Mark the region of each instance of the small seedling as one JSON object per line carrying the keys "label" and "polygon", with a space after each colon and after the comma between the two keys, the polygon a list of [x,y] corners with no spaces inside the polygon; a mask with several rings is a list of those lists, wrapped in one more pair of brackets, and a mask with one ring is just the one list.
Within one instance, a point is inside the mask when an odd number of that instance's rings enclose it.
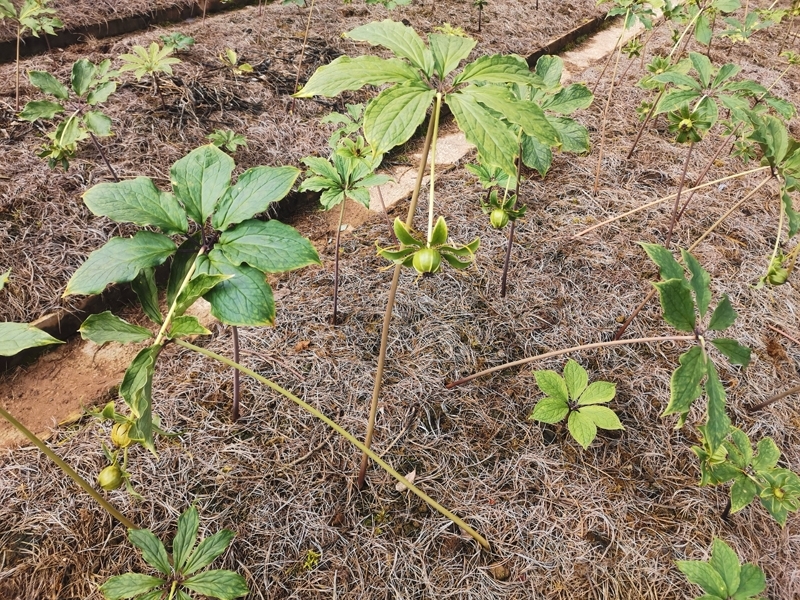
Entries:
{"label": "small seedling", "polygon": [[136,45],[132,47],[133,54],[124,54],[119,57],[123,62],[119,72],[132,71],[138,80],[147,74],[152,77],[154,88],[161,100],[162,108],[166,107],[164,99],[159,84],[158,73],[163,73],[172,76],[172,65],[182,63],[180,59],[171,56],[176,48],[169,46],[160,47],[156,42],[152,42],[147,49],[141,46]]}
{"label": "small seedling", "polygon": [[172,555],[168,554],[164,545],[150,530],[128,530],[129,541],[142,552],[142,559],[160,574],[156,576],[134,573],[127,573],[109,578],[99,589],[107,600],[119,600],[130,598],[138,600],[192,599],[192,593],[220,600],[231,600],[247,595],[249,591],[245,578],[233,571],[217,569],[203,570],[227,550],[235,535],[233,531],[224,529],[197,544],[199,524],[198,510],[191,506],[178,518],[177,533],[172,544]]}
{"label": "small seedling", "polygon": [[225,68],[231,71],[235,76],[253,72],[253,66],[246,62],[240,62],[239,57],[235,50],[230,48],[226,48],[223,53],[219,55],[219,58]]}
{"label": "small seedling", "polygon": [[614,398],[616,391],[615,384],[599,380],[588,385],[588,373],[576,362],[570,359],[564,367],[563,377],[550,370],[534,371],[538,388],[548,396],[537,403],[529,419],[551,424],[561,422],[566,416],[568,429],[573,438],[586,450],[597,435],[597,429],[615,430],[624,429],[617,416],[610,408],[598,405],[608,403]]}
{"label": "small seedling", "polygon": [[9,282],[12,269],[10,267],[8,270],[1,274],[0,275],[0,291],[4,289],[5,285]]}
{"label": "small seedling", "polygon": [[247,141],[244,135],[235,132],[230,130],[217,129],[206,137],[213,145],[219,148],[224,149],[231,153],[235,153],[239,146],[247,148]]}
{"label": "small seedling", "polygon": [[174,32],[167,35],[160,36],[160,38],[165,47],[171,47],[176,52],[188,51],[189,48],[195,44],[195,39],[192,37],[179,32]]}
{"label": "small seedling", "polygon": [[482,28],[482,14],[484,9],[488,4],[488,0],[473,0],[473,6],[477,9],[478,13],[478,26],[477,30],[479,34]]}
{"label": "small seedling", "polygon": [[359,131],[363,125],[363,118],[364,104],[347,104],[346,106],[347,114],[333,112],[320,119],[320,123],[327,124],[340,125],[340,127],[333,132],[328,141],[328,145],[332,148],[337,148],[340,139],[346,138]]}
{"label": "small seedling", "polygon": [[691,582],[703,588],[704,594],[695,600],[758,600],[760,594],[766,587],[766,580],[763,572],[757,565],[750,563],[741,565],[738,557],[731,547],[720,539],[716,538],[712,543],[711,558],[707,561],[677,561],[678,568],[687,578]]}

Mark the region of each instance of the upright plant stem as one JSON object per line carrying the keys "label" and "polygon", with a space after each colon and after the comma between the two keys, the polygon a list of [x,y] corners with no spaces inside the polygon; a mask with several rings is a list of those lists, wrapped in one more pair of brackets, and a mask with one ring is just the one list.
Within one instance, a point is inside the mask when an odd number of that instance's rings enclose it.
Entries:
{"label": "upright plant stem", "polygon": [[691,141],[689,147],[684,164],[682,174],[677,193],[675,199],[669,228],[665,243],[665,246],[668,250],[670,247],[674,228],[677,218],[681,194],[686,178],[689,163],[694,145],[695,141]]}
{"label": "upright plant stem", "polygon": [[102,147],[94,134],[89,130],[89,134],[97,150],[103,159],[105,163],[116,183],[120,181],[115,171],[111,165]]}
{"label": "upright plant stem", "polygon": [[763,402],[751,407],[746,409],[748,413],[752,413],[763,409],[770,405],[791,395],[795,394],[800,393],[800,386],[796,386],[774,396]]}
{"label": "upright plant stem", "polygon": [[340,237],[343,223],[343,219],[345,208],[346,198],[342,199],[335,240],[334,278],[333,310],[331,322],[335,326],[337,323],[338,296],[339,280],[339,259]]}
{"label": "upright plant stem", "polygon": [[20,24],[18,23],[16,45],[16,62],[15,85],[15,112],[19,112],[20,108],[19,98],[20,82],[20,42],[22,33]]}
{"label": "upright plant stem", "polygon": [[605,131],[607,119],[607,114],[609,109],[613,94],[617,71],[621,54],[621,46],[617,53],[611,79],[611,83],[606,103],[602,115],[600,137],[600,143],[598,151],[598,155],[593,192],[594,196],[598,193],[605,137]]}
{"label": "upright plant stem", "polygon": [[264,384],[293,402],[305,411],[323,422],[344,438],[363,452],[366,456],[374,461],[385,471],[438,512],[453,522],[473,538],[486,550],[491,550],[488,541],[469,526],[460,518],[436,502],[393,468],[354,436],[323,413],[279,385],[251,370],[223,356],[180,339],[176,339],[175,344],[194,351],[232,367]]}
{"label": "upright plant stem", "polygon": [[554,351],[543,354],[525,358],[498,366],[490,368],[447,384],[446,388],[451,389],[469,382],[473,380],[505,369],[527,364],[532,362],[576,352],[600,348],[640,343],[668,342],[683,341],[692,341],[696,339],[695,336],[662,336],[658,337],[650,337],[622,340],[600,342],[573,347]]}
{"label": "upright plant stem", "polygon": [[626,157],[626,160],[630,160],[646,127],[653,115],[658,103],[666,90],[662,90],[654,101],[652,106],[648,112],[638,131],[635,139]]}
{"label": "upright plant stem", "polygon": [[[311,1],[304,37],[303,43],[299,59],[293,93],[298,91],[299,79],[307,43],[310,27],[314,6],[314,0]],[[290,113],[294,113],[296,99],[292,97],[290,109]]]}
{"label": "upright plant stem", "polygon": [[[501,280],[500,297],[505,299],[507,286],[507,279],[510,263],[510,259],[513,245],[515,229],[515,220],[512,220],[510,224],[507,247],[505,255],[502,275]],[[518,143],[517,168],[514,206],[511,207],[514,209],[519,198],[522,160],[522,148],[521,143]],[[521,131],[518,138],[521,137]]]}
{"label": "upright plant stem", "polygon": [[[234,371],[233,386],[233,400],[231,417],[233,422],[237,422],[240,417],[240,372],[236,368]],[[234,362],[239,363],[240,357],[240,349],[238,327],[232,325],[233,351]]]}
{"label": "upright plant stem", "polygon": [[128,529],[139,529],[133,522],[128,519],[112,505],[69,465],[60,457],[51,450],[44,442],[17,420],[8,412],[0,406],[0,415],[22,434],[54,463],[67,475],[94,499],[98,502],[105,511],[117,520]]}
{"label": "upright plant stem", "polygon": [[617,51],[621,43],[625,31],[624,28],[618,37],[612,50],[609,54],[607,59],[602,70],[597,79],[591,91],[594,96],[596,90],[604,76],[615,55],[615,51]]}
{"label": "upright plant stem", "polygon": [[167,331],[173,320],[177,306],[178,299],[189,283],[196,270],[200,256],[204,254],[205,249],[201,249],[197,256],[188,270],[178,290],[161,327],[158,332],[156,337],[152,345],[158,345],[162,344]]}
{"label": "upright plant stem", "polygon": [[427,238],[427,245],[430,247],[432,236],[434,221],[435,187],[435,166],[439,116],[441,107],[442,98],[441,93],[437,93],[436,96],[434,111],[434,127],[432,140],[430,150],[430,165],[429,188],[428,223]]}
{"label": "upright plant stem", "polygon": [[[385,365],[390,323],[401,271],[403,265],[396,265],[393,272],[393,276],[389,291],[382,327],[381,340],[377,365],[364,446],[369,448],[371,444]],[[421,157],[417,177],[411,199],[406,220],[406,227],[410,229],[412,225],[430,148],[432,143],[435,124],[438,115],[431,115]],[[364,452],[362,459],[358,477],[358,487],[362,488],[364,484],[367,466],[368,455]]]}

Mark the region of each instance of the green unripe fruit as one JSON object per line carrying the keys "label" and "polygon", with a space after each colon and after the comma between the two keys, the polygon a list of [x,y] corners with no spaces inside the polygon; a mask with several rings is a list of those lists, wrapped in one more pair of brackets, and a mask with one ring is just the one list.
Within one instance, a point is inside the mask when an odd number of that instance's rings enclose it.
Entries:
{"label": "green unripe fruit", "polygon": [[501,229],[505,227],[508,223],[510,218],[508,212],[502,209],[498,208],[491,211],[490,216],[490,222],[492,226],[496,229]]}
{"label": "green unripe fruit", "polygon": [[123,475],[120,468],[117,464],[113,464],[108,466],[101,471],[98,476],[98,483],[103,489],[109,491],[114,490],[120,487],[123,481]]}
{"label": "green unripe fruit", "polygon": [[112,427],[111,438],[114,445],[121,448],[124,448],[130,445],[132,441],[128,434],[130,427],[130,423],[117,423]]}
{"label": "green unripe fruit", "polygon": [[423,274],[430,274],[435,273],[439,270],[441,263],[441,256],[438,250],[431,248],[423,248],[415,253],[412,262],[413,266],[418,273]]}
{"label": "green unripe fruit", "polygon": [[767,276],[767,281],[772,285],[780,285],[785,284],[787,280],[789,275],[788,269],[781,267],[770,271]]}

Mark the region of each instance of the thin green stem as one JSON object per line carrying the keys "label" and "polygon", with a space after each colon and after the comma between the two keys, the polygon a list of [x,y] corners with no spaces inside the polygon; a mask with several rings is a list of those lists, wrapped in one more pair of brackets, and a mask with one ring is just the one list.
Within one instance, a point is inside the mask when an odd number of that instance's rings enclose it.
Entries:
{"label": "thin green stem", "polygon": [[0,406],[0,415],[22,434],[52,461],[67,475],[85,491],[100,504],[103,509],[128,529],[139,529],[136,525],[128,519],[112,505],[67,463],[50,449],[44,442],[17,420],[8,412]]}
{"label": "thin green stem", "polygon": [[430,247],[432,236],[434,221],[435,183],[435,171],[436,149],[438,133],[439,119],[442,97],[441,93],[437,93],[434,111],[433,136],[430,151],[430,167],[429,190],[428,224],[427,239],[427,246]]}
{"label": "thin green stem", "polygon": [[16,63],[15,86],[15,112],[19,112],[20,108],[19,101],[20,79],[20,44],[22,32],[20,23],[19,25],[18,23],[16,45]]}
{"label": "thin green stem", "polygon": [[168,600],[172,600],[177,586],[177,580],[173,580],[172,585],[171,584]]}
{"label": "thin green stem", "polygon": [[200,256],[204,254],[205,250],[202,247],[197,256],[190,267],[178,290],[161,327],[152,345],[157,345],[161,344],[174,316],[181,293],[185,290],[196,270]]}
{"label": "thin green stem", "polygon": [[780,247],[784,217],[785,212],[781,201],[779,201],[779,220],[776,238],[776,240],[770,262],[771,265],[776,258]]}
{"label": "thin green stem", "polygon": [[378,455],[361,442],[353,435],[323,413],[276,383],[241,365],[223,356],[180,339],[175,339],[175,344],[197,352],[205,356],[237,369],[287,398],[305,411],[323,422],[374,461],[385,471],[425,502],[435,510],[453,522],[473,538],[486,550],[491,550],[488,541],[469,526],[463,520],[431,498],[393,468]]}
{"label": "thin green stem", "polygon": [[478,378],[503,370],[545,359],[571,353],[600,348],[641,343],[670,342],[683,341],[693,341],[697,338],[693,336],[673,336],[651,337],[640,338],[593,343],[550,352],[543,354],[525,358],[487,369],[474,374],[446,384],[446,389],[451,389]]}
{"label": "thin green stem", "polygon": [[339,275],[339,253],[341,233],[346,202],[346,198],[342,198],[335,241],[334,276],[333,312],[332,313],[331,322],[334,327],[337,323],[338,301]]}
{"label": "thin green stem", "polygon": [[678,39],[675,43],[668,57],[671,60],[675,51],[680,45],[683,39],[691,29],[695,26],[696,22],[700,16],[705,10],[705,6],[701,9],[697,11],[699,12],[692,18],[683,31]]}

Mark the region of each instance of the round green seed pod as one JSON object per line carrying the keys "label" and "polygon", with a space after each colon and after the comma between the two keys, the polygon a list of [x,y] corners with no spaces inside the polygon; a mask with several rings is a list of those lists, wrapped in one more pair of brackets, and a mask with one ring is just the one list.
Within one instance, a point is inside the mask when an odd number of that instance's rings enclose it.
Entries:
{"label": "round green seed pod", "polygon": [[431,248],[423,248],[415,253],[412,262],[416,271],[421,274],[430,274],[435,273],[439,270],[441,263],[441,256],[438,250]]}
{"label": "round green seed pod", "polygon": [[490,217],[490,222],[492,226],[496,229],[501,229],[505,227],[508,223],[510,218],[508,213],[504,210],[499,208],[491,211]]}
{"label": "round green seed pod", "polygon": [[119,488],[123,482],[123,475],[120,468],[117,464],[113,464],[108,466],[101,471],[98,476],[98,484],[105,490],[110,491]]}
{"label": "round green seed pod", "polygon": [[132,441],[128,434],[130,427],[130,423],[116,423],[112,428],[111,437],[113,444],[118,447],[124,448],[130,445]]}

